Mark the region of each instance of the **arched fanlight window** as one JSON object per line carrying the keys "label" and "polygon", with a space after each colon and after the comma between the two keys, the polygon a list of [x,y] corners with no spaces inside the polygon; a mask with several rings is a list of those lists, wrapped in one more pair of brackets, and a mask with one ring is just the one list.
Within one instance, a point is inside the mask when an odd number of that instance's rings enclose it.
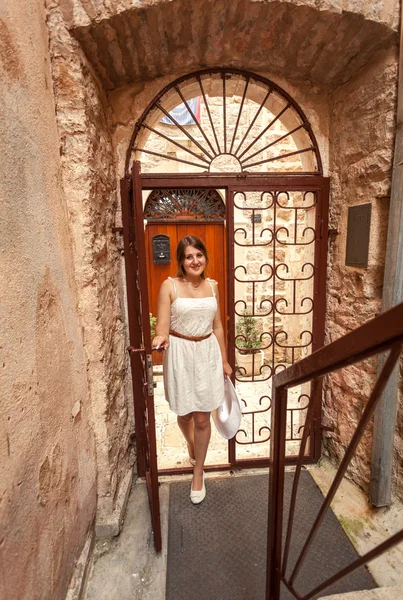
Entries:
{"label": "arched fanlight window", "polygon": [[161,172],[158,165],[172,163],[183,166],[189,172],[283,172],[315,174],[322,174],[322,164],[317,142],[308,119],[294,99],[276,84],[255,74],[235,69],[223,68],[196,72],[178,79],[162,90],[146,109],[136,124],[126,158],[126,173],[128,173],[131,160],[139,160],[154,172]]}
{"label": "arched fanlight window", "polygon": [[144,217],[148,222],[159,221],[198,221],[219,222],[225,220],[225,205],[219,193],[213,189],[157,189],[152,191],[147,200],[144,209]]}

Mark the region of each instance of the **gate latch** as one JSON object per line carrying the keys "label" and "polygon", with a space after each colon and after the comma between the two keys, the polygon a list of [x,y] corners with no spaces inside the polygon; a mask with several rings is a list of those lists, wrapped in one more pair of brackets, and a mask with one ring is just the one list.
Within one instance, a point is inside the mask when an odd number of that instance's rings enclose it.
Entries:
{"label": "gate latch", "polygon": [[145,348],[136,348],[132,346],[128,346],[127,349],[127,350],[129,353],[134,352],[144,353],[145,352]]}
{"label": "gate latch", "polygon": [[148,389],[148,393],[149,397],[154,395],[154,390],[153,371],[152,354],[147,354],[146,357],[147,379]]}

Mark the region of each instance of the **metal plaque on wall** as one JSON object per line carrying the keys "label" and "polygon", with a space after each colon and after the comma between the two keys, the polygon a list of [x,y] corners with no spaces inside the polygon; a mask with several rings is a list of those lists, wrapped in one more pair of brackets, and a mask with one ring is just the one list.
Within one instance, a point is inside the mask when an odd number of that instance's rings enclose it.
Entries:
{"label": "metal plaque on wall", "polygon": [[346,246],[346,254],[345,265],[364,268],[368,267],[368,257],[372,203],[349,207],[348,212],[347,237]]}
{"label": "metal plaque on wall", "polygon": [[170,264],[171,260],[170,255],[170,238],[165,235],[157,235],[152,238],[153,260],[153,264]]}

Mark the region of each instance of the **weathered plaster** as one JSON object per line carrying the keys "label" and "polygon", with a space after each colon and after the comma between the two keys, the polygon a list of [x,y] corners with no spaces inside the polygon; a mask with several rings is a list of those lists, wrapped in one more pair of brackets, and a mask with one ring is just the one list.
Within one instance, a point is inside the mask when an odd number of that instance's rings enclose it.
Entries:
{"label": "weathered plaster", "polygon": [[127,368],[125,346],[125,335],[121,260],[113,231],[117,201],[116,179],[112,144],[109,130],[108,103],[98,82],[75,40],[70,37],[58,6],[49,6],[47,21],[50,33],[50,48],[60,142],[63,184],[65,190],[78,294],[78,310],[83,328],[84,344],[97,444],[98,488],[98,518],[104,521],[110,519],[114,512],[120,484],[133,464],[129,450],[129,435],[132,424],[129,420],[128,396],[125,387]]}
{"label": "weathered plaster", "polygon": [[[0,10],[0,66],[4,83],[0,148],[4,173],[0,180],[4,221],[1,244],[3,358],[1,365],[5,400],[1,418],[1,520],[7,536],[0,539],[3,577],[0,581],[0,596],[32,598],[32,581],[39,597],[61,597],[94,517],[98,493],[98,516],[104,524],[114,513],[131,467],[129,401],[125,352],[125,313],[120,258],[112,232],[117,206],[117,180],[122,176],[125,156],[134,123],[156,93],[179,75],[202,67],[231,65],[259,72],[280,85],[300,104],[314,127],[327,174],[332,176],[327,328],[328,341],[340,336],[379,312],[386,231],[395,110],[397,1],[248,1],[141,1],[46,0],[48,32],[40,0],[30,0],[21,7],[7,0]],[[326,448],[333,459],[340,460],[375,374],[374,362],[336,377],[327,386],[325,416],[337,429],[327,440]],[[365,271],[343,267],[347,205],[373,201],[369,270]],[[364,488],[368,479],[369,439],[367,435],[349,473]],[[401,472],[401,430],[397,428],[395,479]]]}
{"label": "weathered plaster", "polygon": [[0,108],[0,198],[2,230],[0,245],[1,414],[0,421],[0,597],[5,598],[63,598],[75,560],[79,555],[94,519],[96,507],[96,453],[81,324],[76,310],[78,300],[71,247],[71,240],[62,186],[59,149],[44,10],[41,1],[32,0],[23,4],[7,0],[0,7],[0,69],[2,81]]}

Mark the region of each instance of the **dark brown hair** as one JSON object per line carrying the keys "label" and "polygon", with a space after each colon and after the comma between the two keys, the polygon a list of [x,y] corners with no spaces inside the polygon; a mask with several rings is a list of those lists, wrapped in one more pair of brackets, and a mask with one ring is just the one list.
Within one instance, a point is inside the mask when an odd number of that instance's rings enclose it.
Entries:
{"label": "dark brown hair", "polygon": [[[183,263],[185,259],[185,251],[188,246],[191,246],[202,252],[206,259],[206,267],[208,263],[208,257],[207,250],[203,242],[199,238],[195,236],[190,235],[182,238],[179,242],[176,251],[176,258],[178,267],[176,277],[185,277],[185,272],[183,268]],[[201,275],[202,278],[205,278],[205,270]]]}

